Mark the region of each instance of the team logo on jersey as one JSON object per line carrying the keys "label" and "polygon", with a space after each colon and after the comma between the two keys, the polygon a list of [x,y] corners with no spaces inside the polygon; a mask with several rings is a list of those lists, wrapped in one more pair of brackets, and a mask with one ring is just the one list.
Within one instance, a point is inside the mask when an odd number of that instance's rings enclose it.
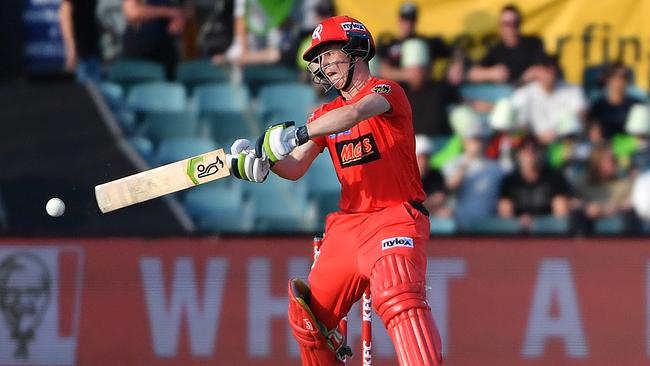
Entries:
{"label": "team logo on jersey", "polygon": [[413,248],[414,247],[413,240],[411,237],[392,237],[394,238],[389,238],[382,240],[382,251],[385,250],[394,248],[399,247]]}
{"label": "team logo on jersey", "polygon": [[337,153],[341,167],[345,168],[366,163],[380,159],[380,154],[378,150],[377,145],[372,134],[367,134],[354,139],[341,141],[335,143]]}
{"label": "team logo on jersey", "polygon": [[381,94],[389,94],[391,90],[391,86],[388,84],[379,84],[375,86],[370,90],[374,93]]}
{"label": "team logo on jersey", "polygon": [[343,22],[342,24],[341,22],[341,26],[345,31],[354,30],[367,31],[367,30],[363,24],[356,22]]}

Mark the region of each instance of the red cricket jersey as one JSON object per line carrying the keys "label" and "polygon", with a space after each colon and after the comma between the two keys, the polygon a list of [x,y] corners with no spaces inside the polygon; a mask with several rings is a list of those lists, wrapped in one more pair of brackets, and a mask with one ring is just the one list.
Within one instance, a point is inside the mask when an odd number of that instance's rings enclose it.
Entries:
{"label": "red cricket jersey", "polygon": [[403,89],[395,82],[372,77],[360,91],[348,102],[340,96],[333,101],[323,105],[310,116],[308,123],[331,110],[356,102],[365,96],[374,93],[381,95],[386,98],[391,107],[389,111],[362,121],[347,131],[312,139],[321,149],[328,148],[342,189],[339,207],[343,212],[370,212],[412,200],[423,201],[425,198],[415,156],[415,146],[411,107]]}

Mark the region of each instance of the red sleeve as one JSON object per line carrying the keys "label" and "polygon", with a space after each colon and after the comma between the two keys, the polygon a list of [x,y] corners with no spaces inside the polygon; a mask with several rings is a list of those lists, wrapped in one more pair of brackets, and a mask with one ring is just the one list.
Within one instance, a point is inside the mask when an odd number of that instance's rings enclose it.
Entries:
{"label": "red sleeve", "polygon": [[[327,146],[325,136],[321,136],[311,139],[311,140],[319,146],[321,154],[323,151]],[[312,122],[314,120],[318,118],[324,113],[323,110],[323,106],[322,106],[318,108],[309,116],[307,123],[308,124]]]}
{"label": "red sleeve", "polygon": [[405,92],[399,84],[393,81],[379,79],[371,89],[369,92],[383,96],[388,102],[392,108],[384,114],[392,120],[390,121],[396,121],[397,124],[404,123],[411,120],[411,107]]}

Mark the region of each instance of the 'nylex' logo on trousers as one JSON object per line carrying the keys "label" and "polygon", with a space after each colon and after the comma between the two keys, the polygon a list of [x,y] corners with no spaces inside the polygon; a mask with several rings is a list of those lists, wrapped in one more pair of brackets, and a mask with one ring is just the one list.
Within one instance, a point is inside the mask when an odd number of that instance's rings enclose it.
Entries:
{"label": "'nylex' logo on trousers", "polygon": [[397,247],[402,247],[413,248],[414,244],[413,243],[413,239],[409,237],[392,237],[394,238],[389,238],[382,240],[382,250],[385,250]]}

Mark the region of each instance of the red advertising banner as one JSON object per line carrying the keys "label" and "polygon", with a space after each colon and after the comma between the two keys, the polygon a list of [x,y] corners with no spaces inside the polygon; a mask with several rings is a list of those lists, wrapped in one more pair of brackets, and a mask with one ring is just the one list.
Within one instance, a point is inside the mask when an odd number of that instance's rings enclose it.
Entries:
{"label": "red advertising banner", "polygon": [[[306,275],[312,260],[310,238],[254,238],[226,239],[2,239],[0,243],[0,365],[246,365],[257,366],[298,365],[298,352],[286,322],[286,284],[289,277]],[[547,238],[477,239],[448,238],[431,240],[428,245],[427,296],[444,341],[445,365],[641,365],[650,363],[650,240],[629,239],[551,239]],[[396,365],[392,345],[376,315],[373,319],[373,366]],[[360,309],[356,306],[349,315],[350,339],[356,355],[348,364],[361,366]]]}

